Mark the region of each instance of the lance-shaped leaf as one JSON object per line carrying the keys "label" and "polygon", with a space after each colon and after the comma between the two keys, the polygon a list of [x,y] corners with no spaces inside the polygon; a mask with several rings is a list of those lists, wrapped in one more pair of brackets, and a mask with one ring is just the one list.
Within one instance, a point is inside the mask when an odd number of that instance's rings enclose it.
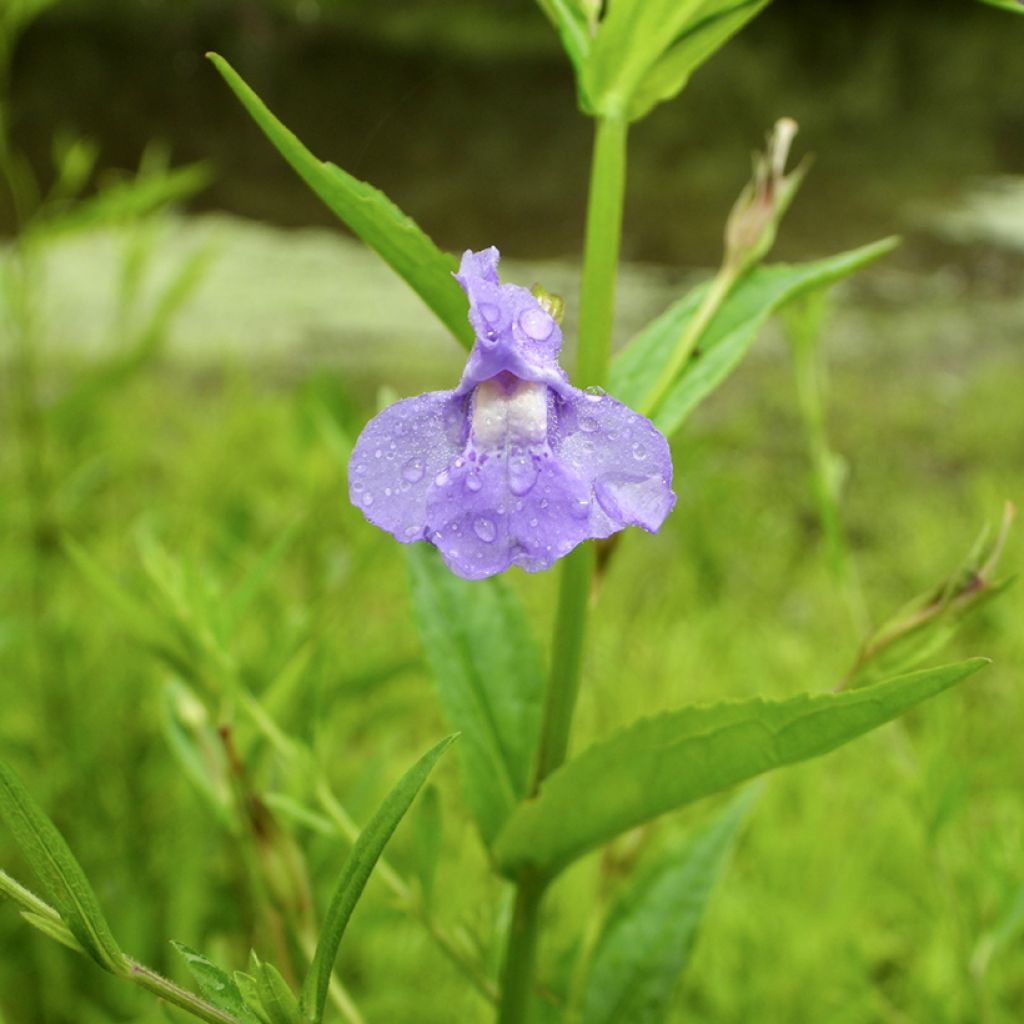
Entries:
{"label": "lance-shaped leaf", "polygon": [[693,706],[641,720],[587,750],[551,774],[536,797],[523,803],[506,823],[493,848],[497,865],[508,877],[516,877],[527,870],[549,878],[577,858],[632,827],[772,769],[821,755],[895,718],[917,704],[954,685],[987,664],[987,659],[974,660],[897,677],[866,689],[826,695],[806,694],[784,700],[753,699],[705,706]]}
{"label": "lance-shaped leaf", "polygon": [[313,960],[303,985],[301,1001],[303,1012],[316,1024],[322,1020],[331,976],[342,938],[352,913],[378,860],[391,836],[443,752],[456,738],[450,735],[421,757],[396,785],[360,834],[345,865],[322,926]]}
{"label": "lance-shaped leaf", "polygon": [[84,872],[59,831],[29,793],[12,768],[0,759],[0,816],[6,823],[26,860],[35,872],[45,892],[74,936],[91,958],[111,973],[124,976],[128,969],[125,959],[107,923],[95,894]]}
{"label": "lance-shaped leaf", "polygon": [[563,46],[579,76],[590,51],[592,20],[596,15],[594,0],[537,0],[539,5],[558,33]]}
{"label": "lance-shaped leaf", "polygon": [[544,676],[539,652],[515,593],[500,579],[470,582],[454,576],[441,561],[436,550],[422,543],[407,546],[413,606],[425,653],[449,724],[461,733],[458,755],[464,794],[486,844],[490,843],[512,810],[527,793],[538,738],[544,690]]}
{"label": "lance-shaped leaf", "polygon": [[693,71],[764,7],[769,0],[619,0],[608,5],[606,15],[601,21],[580,77],[580,93],[586,111],[603,116],[640,119],[657,103],[675,96],[685,85]]}
{"label": "lance-shaped leaf", "polygon": [[243,1024],[262,1024],[258,1015],[246,1002],[238,986],[232,977],[202,954],[179,942],[172,941],[172,944],[184,959],[203,996],[213,1005],[229,1014]]}
{"label": "lance-shaped leaf", "polygon": [[467,319],[465,297],[452,275],[456,267],[455,259],[441,251],[423,230],[382,192],[332,164],[318,159],[270,111],[227,61],[216,54],[209,54],[210,59],[262,131],[304,181],[342,221],[406,281],[466,349],[472,347],[473,335]]}
{"label": "lance-shaped leaf", "polygon": [[617,900],[606,921],[593,954],[583,998],[582,1024],[616,1024],[625,1020],[633,1024],[657,1024],[664,1019],[673,989],[688,961],[712,890],[726,863],[737,829],[755,795],[755,786],[740,795],[701,829],[642,869]]}
{"label": "lance-shaped leaf", "polygon": [[[898,242],[893,237],[825,259],[797,265],[779,264],[755,268],[742,277],[718,309],[699,340],[698,348],[650,417],[667,436],[679,428],[694,408],[726,379],[748,351],[765,322],[780,307],[802,293],[834,283],[892,250]],[[702,284],[668,308],[637,335],[612,363],[609,392],[628,406],[641,407],[658,380],[660,369],[670,357],[677,340],[699,308],[710,285]]]}

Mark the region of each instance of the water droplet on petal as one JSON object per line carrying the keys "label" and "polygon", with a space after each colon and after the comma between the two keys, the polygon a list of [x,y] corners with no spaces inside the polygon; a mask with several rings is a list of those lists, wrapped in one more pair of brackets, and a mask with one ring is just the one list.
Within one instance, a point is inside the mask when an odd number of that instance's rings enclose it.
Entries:
{"label": "water droplet on petal", "polygon": [[598,425],[596,421],[589,417],[582,417],[579,421],[579,429],[584,432],[589,433],[597,431]]}
{"label": "water droplet on petal", "polygon": [[423,478],[425,471],[424,461],[421,458],[415,457],[407,461],[403,467],[401,472],[404,479],[410,483],[415,483]]}
{"label": "water droplet on petal", "polygon": [[529,522],[530,527],[535,527],[539,524],[537,518],[531,518]]}
{"label": "water droplet on petal", "polygon": [[364,506],[370,506],[373,502],[373,497],[371,493],[368,492],[363,495],[362,499]]}
{"label": "water droplet on petal", "polygon": [[635,459],[642,460],[646,457],[646,450],[643,445],[637,442],[632,445],[632,452]]}
{"label": "water droplet on petal", "polygon": [[379,449],[376,449],[374,454],[376,459],[377,458],[381,458],[383,453],[381,449],[377,448]]}
{"label": "water droplet on petal", "polygon": [[496,527],[493,521],[487,517],[482,516],[476,519],[473,525],[474,531],[478,538],[486,543],[493,542],[496,536]]}
{"label": "water droplet on petal", "polygon": [[525,333],[535,341],[544,341],[552,334],[554,327],[554,321],[549,315],[539,308],[532,308],[525,311],[520,318],[520,325]]}
{"label": "water droplet on petal", "polygon": [[408,526],[405,531],[405,535],[408,537],[414,537],[421,533],[420,527],[412,526]]}
{"label": "water droplet on petal", "polygon": [[573,500],[570,504],[570,512],[573,517],[577,519],[585,519],[589,516],[590,508],[590,500],[585,498]]}
{"label": "water droplet on petal", "polygon": [[590,401],[598,401],[606,395],[606,393],[604,389],[598,386],[588,386],[585,390],[586,395]]}
{"label": "water droplet on petal", "polygon": [[435,484],[439,487],[445,486],[449,481],[449,475],[447,470],[442,470],[435,478]]}
{"label": "water droplet on petal", "polygon": [[479,476],[475,473],[470,473],[465,480],[465,486],[467,490],[474,493],[479,491],[482,485]]}
{"label": "water droplet on petal", "polygon": [[477,307],[482,317],[489,323],[497,323],[501,316],[501,312],[500,307],[492,303],[482,302]]}
{"label": "water droplet on petal", "polygon": [[538,475],[538,471],[531,458],[526,455],[520,455],[509,460],[508,467],[508,481],[509,489],[514,495],[521,496],[527,494],[535,485]]}

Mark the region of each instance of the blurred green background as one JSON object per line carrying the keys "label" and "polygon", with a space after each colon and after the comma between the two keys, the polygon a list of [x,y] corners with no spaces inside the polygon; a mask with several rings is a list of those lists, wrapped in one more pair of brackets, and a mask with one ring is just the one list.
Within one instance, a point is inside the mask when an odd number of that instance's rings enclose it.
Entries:
{"label": "blurred green background", "polygon": [[[2,114],[45,192],[79,136],[99,147],[81,190],[115,197],[146,150],[150,181],[166,181],[161,166],[205,161],[208,184],[182,203],[94,218],[22,239],[8,189],[0,197],[5,287],[0,311],[0,748],[58,823],[90,874],[124,948],[181,979],[171,937],[241,968],[250,946],[274,956],[273,917],[295,892],[260,894],[252,861],[305,850],[315,902],[321,912],[346,848],[321,820],[295,814],[308,792],[224,695],[230,678],[267,699],[283,730],[306,743],[352,817],[362,822],[414,755],[444,733],[410,617],[400,550],[347,506],[340,457],[386,387],[401,395],[453,384],[462,356],[403,286],[338,227],[272,151],[201,54],[221,51],[311,149],[384,189],[447,249],[499,245],[513,279],[564,292],[572,325],[590,138],[553,33],[528,0],[366,3],[337,0],[62,0],[31,21],[13,48]],[[1023,495],[1024,125],[1020,68],[1024,23],[967,1],[832,4],[779,0],[633,134],[617,336],[621,342],[718,261],[723,219],[749,172],[749,154],[778,115],[793,115],[816,162],[782,229],[774,258],[807,259],[899,231],[906,244],[837,292],[826,326],[832,444],[847,460],[844,516],[871,616],[877,621],[954,568],[982,524]],[[1021,593],[1016,589],[969,620],[949,655],[990,654],[997,663],[972,683],[827,759],[773,777],[751,816],[675,1002],[673,1022],[1017,1022],[1024,1010],[1024,801]],[[612,565],[593,622],[577,744],[647,711],[691,700],[829,689],[851,664],[859,647],[825,560],[787,348],[773,328],[727,385],[703,406],[674,446],[679,505],[659,536],[629,535]],[[489,1010],[375,881],[346,938],[340,969],[367,1021],[487,1021]],[[166,1011],[39,935],[0,905],[0,1019],[6,1024],[166,1020]],[[435,776],[445,816],[437,918],[487,963],[495,963],[506,892],[490,878],[447,762]],[[572,870],[551,899],[545,955],[554,962],[585,924],[594,883],[607,890],[634,855],[633,840]],[[263,800],[287,839],[267,840],[233,811],[231,785]],[[511,574],[540,629],[550,620],[555,579]],[[400,871],[416,874],[418,833],[407,824],[388,853]],[[216,726],[228,726],[246,773],[233,776]],[[8,836],[0,833],[0,865],[30,882]],[[639,845],[683,829],[694,816],[674,816]],[[1021,561],[1012,539],[1005,571]]]}

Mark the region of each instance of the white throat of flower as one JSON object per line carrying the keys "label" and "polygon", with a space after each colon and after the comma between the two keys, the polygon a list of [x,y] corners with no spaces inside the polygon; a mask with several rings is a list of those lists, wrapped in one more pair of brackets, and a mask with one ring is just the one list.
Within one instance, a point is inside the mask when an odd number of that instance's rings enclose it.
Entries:
{"label": "white throat of flower", "polygon": [[474,391],[470,430],[471,444],[479,451],[494,451],[510,445],[529,446],[544,443],[547,437],[548,387],[543,383],[520,381],[509,389],[492,378],[477,386]]}

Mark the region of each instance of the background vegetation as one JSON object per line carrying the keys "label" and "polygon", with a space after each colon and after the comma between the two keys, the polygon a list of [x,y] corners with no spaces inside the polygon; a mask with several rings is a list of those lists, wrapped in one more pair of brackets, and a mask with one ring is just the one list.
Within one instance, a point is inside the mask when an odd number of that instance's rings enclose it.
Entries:
{"label": "background vegetation", "polygon": [[[362,822],[413,756],[445,733],[409,617],[406,578],[397,546],[365,524],[342,495],[339,455],[387,387],[401,394],[451,384],[460,356],[370,259],[344,240],[269,150],[199,55],[220,47],[313,148],[386,189],[449,249],[493,243],[572,304],[588,142],[554,38],[526,0],[482,11],[467,0],[428,20],[420,3],[395,4],[373,18],[364,4],[66,2],[34,21],[16,48],[7,103],[13,137],[47,186],[59,128],[97,140],[100,155],[82,188],[110,190],[153,138],[170,145],[174,164],[209,158],[210,185],[177,214],[160,202],[38,238],[31,281],[10,272],[3,305],[0,424],[0,745],[79,854],[127,951],[181,977],[172,937],[241,968],[249,949],[274,952],[273,914],[282,900],[307,898],[289,868],[291,844],[307,851],[315,904],[322,909],[345,848],[322,816],[300,815],[284,757],[248,720],[223,718],[225,679],[240,680],[271,707],[281,729],[306,743],[351,817]],[[1012,76],[1021,43],[997,11],[960,4],[835,6],[778,3],[636,133],[620,323],[624,335],[719,255],[720,224],[747,171],[747,153],[777,114],[793,114],[818,161],[780,236],[779,255],[802,259],[903,229],[908,244],[837,294],[827,325],[832,445],[848,460],[844,515],[870,613],[875,622],[956,567],[980,526],[1024,492],[1020,274],[1024,267],[1020,177],[985,188],[970,176],[1019,176],[1024,168],[1024,119]],[[824,761],[771,778],[749,818],[676,1001],[674,1021],[1016,1022],[1024,1005],[1024,846],[1021,592],[1013,590],[968,621],[950,655],[991,654],[997,664],[960,690]],[[688,700],[830,688],[855,660],[858,644],[824,557],[788,352],[771,331],[728,386],[702,407],[674,452],[680,504],[659,536],[629,535],[604,584],[581,703],[581,738],[594,737],[643,712]],[[367,1021],[485,1021],[486,1007],[377,878],[358,912],[339,968]],[[28,928],[12,908],[0,905],[0,1017],[5,1023],[159,1021],[166,1012]],[[436,920],[492,965],[501,951],[483,907],[503,898],[458,807],[453,764],[442,763],[434,778],[443,814]],[[550,933],[555,952],[579,929],[594,875],[613,885],[644,848],[669,841],[689,823],[677,815],[574,868],[552,895]],[[403,876],[421,871],[424,827],[409,823],[388,853]],[[553,579],[511,576],[535,616],[551,611]],[[259,892],[253,861],[273,862],[281,891]],[[0,866],[27,877],[7,836],[0,834]],[[158,153],[150,149],[151,180],[164,181]],[[166,196],[195,192],[198,175]]]}

